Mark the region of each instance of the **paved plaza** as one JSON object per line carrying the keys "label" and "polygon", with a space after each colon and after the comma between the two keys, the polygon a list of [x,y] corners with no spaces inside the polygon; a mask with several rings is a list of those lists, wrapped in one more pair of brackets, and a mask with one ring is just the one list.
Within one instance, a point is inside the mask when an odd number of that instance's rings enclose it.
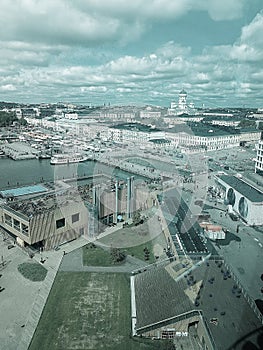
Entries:
{"label": "paved plaza", "polygon": [[5,239],[1,233],[0,238],[0,254],[1,258],[0,271],[0,286],[5,289],[0,293],[0,349],[17,350],[27,350],[44,307],[58,269],[64,254],[64,250],[67,253],[88,243],[87,240],[82,238],[64,245],[59,251],[50,251],[42,253],[42,259],[46,261],[43,265],[48,271],[47,275],[44,281],[40,282],[33,282],[23,277],[18,270],[19,265],[26,262],[36,262],[40,263],[41,256],[38,252],[32,260],[26,251],[19,247],[15,246],[8,250],[8,245],[15,243],[9,239]]}

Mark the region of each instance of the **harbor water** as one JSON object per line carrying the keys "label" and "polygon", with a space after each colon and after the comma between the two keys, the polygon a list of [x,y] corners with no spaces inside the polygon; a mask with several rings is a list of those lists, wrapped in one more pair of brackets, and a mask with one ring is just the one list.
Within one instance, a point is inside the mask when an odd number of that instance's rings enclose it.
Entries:
{"label": "harbor water", "polygon": [[0,158],[0,190],[26,185],[52,181],[60,179],[65,179],[79,177],[97,175],[102,173],[114,178],[125,179],[131,175],[128,172],[93,161],[87,161],[80,163],[61,165],[50,165],[50,159],[37,160],[39,159],[22,160],[16,161],[9,158]]}

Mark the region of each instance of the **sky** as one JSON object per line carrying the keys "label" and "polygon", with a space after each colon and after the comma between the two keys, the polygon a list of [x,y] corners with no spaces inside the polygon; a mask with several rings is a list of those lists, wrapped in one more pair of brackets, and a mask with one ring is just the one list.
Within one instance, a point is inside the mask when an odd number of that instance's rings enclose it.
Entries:
{"label": "sky", "polygon": [[188,94],[188,102],[193,102],[198,107],[263,107],[263,0],[67,0],[0,0],[0,101],[26,103],[45,103],[68,102],[79,104],[100,105],[104,103],[114,105],[144,105],[169,106],[171,101],[177,101],[179,92],[184,88]]}

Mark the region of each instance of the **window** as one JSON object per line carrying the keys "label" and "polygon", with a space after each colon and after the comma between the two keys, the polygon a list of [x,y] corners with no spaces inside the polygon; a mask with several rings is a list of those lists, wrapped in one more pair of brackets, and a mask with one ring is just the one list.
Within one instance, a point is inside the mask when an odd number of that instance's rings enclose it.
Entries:
{"label": "window", "polygon": [[22,233],[27,236],[28,236],[28,226],[22,223]]}
{"label": "window", "polygon": [[14,221],[14,228],[19,231],[20,231],[20,222],[18,220],[14,219],[13,223]]}
{"label": "window", "polygon": [[5,223],[11,226],[12,226],[12,221],[11,216],[5,213],[4,215],[5,221]]}
{"label": "window", "polygon": [[79,220],[79,213],[75,214],[73,214],[72,217],[72,223],[78,222]]}
{"label": "window", "polygon": [[84,228],[80,228],[79,233],[81,234],[79,235],[84,235]]}
{"label": "window", "polygon": [[65,218],[61,218],[63,219],[56,220],[56,229],[57,229],[61,228],[65,226]]}

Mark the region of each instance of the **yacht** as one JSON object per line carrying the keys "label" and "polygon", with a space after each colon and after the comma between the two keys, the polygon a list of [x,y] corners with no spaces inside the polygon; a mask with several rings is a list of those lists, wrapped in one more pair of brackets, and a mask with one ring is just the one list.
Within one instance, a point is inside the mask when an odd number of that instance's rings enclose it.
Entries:
{"label": "yacht", "polygon": [[52,156],[50,162],[50,164],[54,165],[67,164],[74,163],[83,162],[89,159],[89,157],[81,154],[79,153],[75,153],[73,154],[57,154]]}

